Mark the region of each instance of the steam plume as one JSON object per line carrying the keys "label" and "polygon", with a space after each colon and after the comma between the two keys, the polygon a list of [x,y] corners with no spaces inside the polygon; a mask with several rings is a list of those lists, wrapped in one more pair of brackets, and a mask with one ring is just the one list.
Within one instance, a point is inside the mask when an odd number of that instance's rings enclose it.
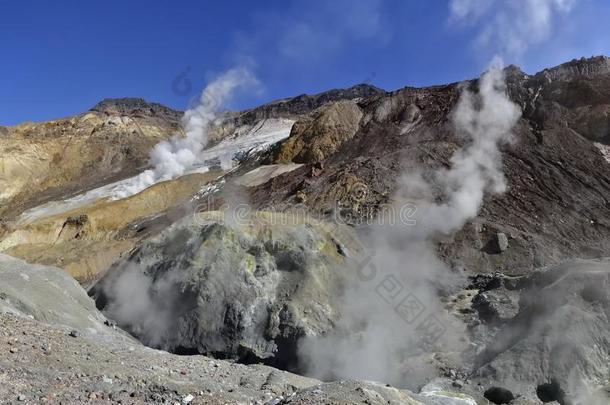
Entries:
{"label": "steam plume", "polygon": [[204,148],[208,141],[208,132],[218,113],[226,104],[230,102],[236,90],[240,87],[257,85],[258,81],[249,71],[243,68],[235,68],[226,72],[207,85],[201,94],[198,104],[184,113],[182,124],[185,136],[175,135],[167,141],[163,141],[156,145],[150,154],[150,162],[154,168],[145,171],[124,187],[123,194],[120,198],[134,194],[157,182],[174,178],[184,174],[198,163],[198,155]]}
{"label": "steam plume", "polygon": [[[143,272],[144,264],[129,261],[121,264],[120,270],[112,273],[100,286],[108,298],[109,306],[104,310],[109,316],[128,328],[146,344],[155,347],[166,347],[167,343],[168,331],[175,327],[176,317],[181,305],[180,292],[174,291],[181,275],[171,272],[162,275],[153,282],[153,277]],[[197,105],[185,112],[182,121],[185,136],[176,135],[156,145],[151,153],[151,162],[153,168],[144,172],[120,190],[129,196],[159,181],[168,180],[184,174],[200,163],[199,156],[208,141],[208,132],[223,107],[230,102],[236,90],[240,87],[258,85],[258,82],[250,72],[240,67],[228,71],[209,83],[201,94]],[[189,247],[184,245],[184,241],[178,238],[173,259],[177,262],[189,260]],[[236,199],[237,194],[233,193],[232,197]]]}
{"label": "steam plume", "polygon": [[[524,0],[504,2],[495,0],[450,0],[451,21],[475,22],[485,19],[489,22],[484,23],[475,43],[481,48],[495,47],[494,52],[513,58],[518,58],[524,55],[530,47],[546,41],[550,36],[557,17],[562,14],[567,14],[575,7],[579,0]],[[599,392],[595,393],[594,384],[580,376],[575,368],[569,391],[573,397],[574,404],[599,404],[608,402]],[[460,114],[458,106],[457,121],[458,126],[468,130],[469,122],[468,114]],[[584,346],[590,346],[589,337],[582,337],[579,341]],[[498,341],[506,341],[507,336],[498,336]],[[480,122],[486,118],[482,116],[471,122]],[[496,183],[501,190],[502,184]]]}
{"label": "steam plume", "polygon": [[[415,225],[381,226],[374,228],[365,242],[374,256],[368,274],[374,273],[374,281],[356,280],[348,286],[341,302],[341,320],[335,331],[322,339],[308,338],[303,341],[300,352],[309,373],[321,378],[350,378],[371,379],[403,385],[430,377],[423,361],[416,368],[404,366],[407,358],[424,357],[431,347],[422,323],[426,315],[433,315],[438,323],[437,327],[446,329],[439,341],[445,350],[459,350],[461,331],[450,326],[456,321],[443,314],[438,291],[455,284],[457,278],[436,256],[432,243],[437,234],[450,234],[458,230],[478,213],[485,191],[502,192],[505,187],[501,166],[499,145],[511,139],[513,127],[520,117],[520,110],[507,96],[503,72],[499,64],[495,64],[480,78],[478,94],[465,89],[453,114],[453,123],[456,131],[467,139],[468,144],[453,155],[451,168],[437,173],[436,180],[444,189],[444,202],[437,203],[431,197],[433,193],[430,185],[417,175],[405,176],[400,197],[419,195],[429,197],[419,201]],[[401,316],[401,299],[408,299],[409,293],[418,300],[424,313],[417,319]],[[406,301],[408,305],[418,303]]]}
{"label": "steam plume", "polygon": [[[512,139],[512,129],[521,116],[520,108],[508,98],[500,57],[495,57],[489,69],[479,80],[477,94],[465,88],[452,116],[455,131],[467,138],[468,144],[453,155],[450,169],[438,172],[434,180],[443,187],[444,200],[440,203],[433,199],[433,188],[418,174],[405,175],[398,194],[402,197],[419,197],[416,226],[381,226],[372,230],[367,242],[375,254],[367,278],[350,283],[341,299],[341,321],[335,330],[325,337],[304,339],[300,348],[301,359],[310,373],[321,378],[355,378],[374,379],[403,385],[427,379],[426,354],[434,351],[427,344],[417,317],[406,322],[397,310],[405,298],[397,303],[389,299],[403,295],[416,297],[423,311],[437,315],[440,324],[450,325],[453,320],[443,313],[438,291],[455,283],[454,277],[435,254],[433,244],[436,235],[454,233],[478,214],[485,192],[502,193],[506,186],[502,172],[499,145]],[[475,41],[481,47],[497,45],[494,54],[515,57],[521,57],[529,46],[546,40],[550,34],[553,15],[570,11],[577,0],[528,0],[505,2],[490,0],[450,0],[451,20],[459,22],[487,20]],[[460,328],[446,327],[441,340],[444,351],[459,350]],[[407,367],[405,361],[408,357],[412,367]]]}

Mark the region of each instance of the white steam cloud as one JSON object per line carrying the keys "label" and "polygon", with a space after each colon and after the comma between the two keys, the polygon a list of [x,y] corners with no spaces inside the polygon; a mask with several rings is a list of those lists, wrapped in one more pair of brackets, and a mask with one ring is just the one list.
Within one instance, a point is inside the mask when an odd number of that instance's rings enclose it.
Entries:
{"label": "white steam cloud", "polygon": [[[512,1],[490,0],[450,0],[450,21],[471,24],[484,21],[475,42],[479,49],[492,49],[497,54],[512,58],[520,58],[527,52],[530,47],[543,43],[551,36],[553,27],[557,24],[557,18],[562,15],[567,15],[577,4],[579,0],[518,0]],[[498,119],[498,115],[489,110],[489,115],[481,114],[476,117],[469,117],[467,112],[473,109],[468,107],[470,94],[464,93],[455,115],[457,127],[470,132],[477,131],[476,127],[482,129],[488,125],[496,125],[490,119]],[[574,376],[570,388],[573,398],[574,404],[598,404],[607,403],[607,399],[600,394],[594,392],[594,385],[579,376]],[[489,147],[490,159],[498,158],[497,151]],[[503,190],[503,182],[495,182],[498,191]],[[580,344],[588,346],[587,340],[583,338]],[[501,107],[501,103],[491,103],[488,105]],[[500,341],[505,340],[506,336],[499,336]],[[499,126],[505,123],[498,122]]]}
{"label": "white steam cloud", "polygon": [[426,355],[442,347],[444,351],[459,351],[461,334],[460,325],[443,311],[438,291],[456,284],[457,278],[435,254],[433,242],[437,235],[454,233],[478,213],[485,191],[502,192],[505,187],[499,145],[512,139],[512,129],[520,117],[520,109],[507,97],[502,66],[495,64],[480,78],[477,94],[465,88],[453,115],[454,129],[466,138],[467,145],[453,155],[450,169],[437,172],[434,176],[435,184],[442,184],[442,203],[434,200],[432,186],[419,175],[406,175],[397,199],[418,198],[415,224],[374,227],[365,241],[369,254],[373,255],[370,266],[359,271],[367,276],[348,285],[340,303],[341,320],[334,331],[322,338],[304,338],[299,352],[308,372],[323,379],[343,378],[373,379],[403,386],[424,381],[434,374]]}
{"label": "white steam cloud", "polygon": [[[521,115],[520,108],[508,98],[501,62],[497,59],[479,81],[479,93],[475,94],[468,90],[464,90],[453,114],[453,120],[455,128],[459,134],[470,140],[470,144],[456,152],[451,160],[452,165],[450,169],[439,173],[437,181],[444,185],[449,200],[443,204],[433,204],[424,207],[419,217],[422,226],[425,230],[425,237],[437,232],[448,234],[459,230],[467,220],[476,217],[486,190],[496,193],[504,192],[506,186],[501,167],[501,155],[498,145],[512,140],[511,131]],[[407,192],[410,184],[406,182]]]}
{"label": "white steam cloud", "polygon": [[[421,174],[413,173],[404,176],[396,201],[417,200],[416,224],[409,226],[379,226],[372,229],[365,241],[370,255],[370,264],[364,270],[358,266],[361,277],[347,285],[340,302],[341,319],[334,330],[324,337],[307,337],[302,340],[299,353],[306,370],[312,375],[325,379],[345,378],[374,379],[414,389],[436,375],[432,353],[462,352],[464,326],[445,311],[440,298],[441,292],[456,286],[457,278],[436,255],[435,240],[442,235],[450,235],[462,228],[467,221],[477,216],[486,192],[501,193],[507,188],[502,169],[500,145],[512,140],[514,127],[521,116],[521,109],[508,97],[501,57],[497,56],[477,83],[477,92],[465,87],[452,115],[454,130],[466,139],[466,145],[453,154],[450,168],[432,174],[433,182],[427,182]],[[557,13],[570,11],[576,0],[526,0],[501,2],[493,0],[453,0],[449,3],[452,22],[472,22],[485,21],[476,41],[480,46],[493,47],[496,55],[520,58],[530,45],[542,42],[550,36],[553,17]],[[438,197],[438,185],[441,189],[440,203]],[[402,207],[396,207],[394,212],[400,212]]]}
{"label": "white steam cloud", "polygon": [[120,198],[135,194],[157,182],[172,179],[182,175],[199,163],[198,157],[207,144],[209,130],[221,109],[231,101],[236,90],[241,87],[259,85],[257,80],[246,68],[234,68],[224,73],[208,84],[202,92],[197,105],[185,112],[182,121],[182,125],[185,135],[175,135],[168,140],[161,142],[155,146],[150,155],[150,162],[153,168],[145,171],[124,186]]}
{"label": "white steam cloud", "polygon": [[508,58],[520,58],[530,46],[542,43],[551,35],[555,16],[562,14],[566,14],[574,8],[578,0],[517,0],[513,1],[495,0],[450,0],[450,21],[468,24],[475,24],[483,21],[475,44],[484,49],[490,49]]}
{"label": "white steam cloud", "polygon": [[107,316],[128,327],[131,333],[136,336],[145,344],[152,347],[163,347],[167,339],[167,331],[176,319],[174,304],[176,276],[171,273],[162,277],[153,285],[153,278],[143,272],[139,266],[128,262],[121,267],[121,272],[113,274],[103,282],[102,287],[103,292],[108,298],[109,305],[104,310]]}

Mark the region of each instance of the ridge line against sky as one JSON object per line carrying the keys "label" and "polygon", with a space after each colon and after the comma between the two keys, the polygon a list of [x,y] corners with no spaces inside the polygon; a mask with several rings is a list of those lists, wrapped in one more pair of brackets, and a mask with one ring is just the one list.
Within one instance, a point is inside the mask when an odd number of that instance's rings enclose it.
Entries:
{"label": "ridge line against sky", "polygon": [[[0,3],[0,12],[5,18],[0,28],[0,48],[2,59],[0,66],[0,125],[11,125],[26,121],[42,121],[84,112],[103,98],[140,97],[184,110],[210,78],[233,66],[246,66],[254,72],[264,86],[263,91],[242,94],[230,107],[236,109],[251,107],[276,99],[366,83],[390,90],[406,86],[423,86],[453,82],[478,76],[491,56],[491,44],[503,40],[499,33],[510,29],[517,33],[527,32],[545,43],[522,51],[518,43],[505,43],[505,62],[517,64],[530,73],[577,58],[610,53],[610,2],[603,0],[445,0],[425,2],[417,0],[270,0],[260,4],[243,0],[209,1],[185,1],[175,4],[159,1],[132,1],[80,2],[68,0],[52,2],[26,1]],[[528,8],[530,18],[512,19],[514,8]],[[549,10],[556,13],[554,34],[549,36]]]}

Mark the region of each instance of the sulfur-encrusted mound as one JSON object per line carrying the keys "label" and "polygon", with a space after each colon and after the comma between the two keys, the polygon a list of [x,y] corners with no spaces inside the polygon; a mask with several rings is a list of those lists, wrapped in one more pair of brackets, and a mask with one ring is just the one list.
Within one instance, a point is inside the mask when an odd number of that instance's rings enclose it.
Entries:
{"label": "sulfur-encrusted mound", "polygon": [[289,367],[293,366],[297,341],[306,334],[313,335],[329,330],[338,316],[334,303],[346,274],[341,270],[345,257],[346,242],[338,238],[335,226],[290,214],[261,213],[250,214],[247,218],[225,218],[218,213],[207,213],[183,220],[173,225],[160,235],[147,241],[126,260],[119,262],[91,291],[103,311],[146,344],[175,352],[212,354],[248,362],[265,359],[269,363]]}

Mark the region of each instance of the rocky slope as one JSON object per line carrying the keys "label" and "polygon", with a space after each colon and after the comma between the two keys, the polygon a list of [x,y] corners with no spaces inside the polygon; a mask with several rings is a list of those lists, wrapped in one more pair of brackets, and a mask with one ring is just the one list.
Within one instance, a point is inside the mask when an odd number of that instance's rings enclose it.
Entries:
{"label": "rocky slope", "polygon": [[291,135],[281,146],[275,155],[275,161],[279,163],[293,162],[298,163],[318,163],[335,153],[341,145],[353,137],[359,128],[363,113],[355,101],[349,101],[339,102],[317,110],[309,117],[298,121],[292,128]]}
{"label": "rocky slope", "polygon": [[[418,196],[396,194],[402,174],[420,171],[425,175],[450,165],[450,158],[465,142],[453,126],[452,115],[463,87],[477,91],[479,80],[446,85],[386,92],[367,86],[283,100],[241,113],[229,113],[220,118],[205,156],[222,161],[225,152],[250,136],[267,136],[257,131],[273,120],[295,120],[289,136],[270,148],[241,149],[237,167],[203,178],[198,174],[161,183],[125,199],[92,201],[78,207],[26,220],[17,214],[52,197],[67,198],[77,189],[107,183],[110,177],[73,186],[75,172],[90,164],[105,176],[114,165],[79,150],[78,169],[65,175],[34,153],[26,160],[19,152],[3,154],[6,181],[5,218],[16,221],[0,232],[0,250],[36,262],[61,266],[91,285],[102,278],[92,291],[99,306],[147,344],[185,354],[202,353],[249,362],[262,361],[289,369],[299,336],[328,333],[340,318],[335,305],[343,280],[353,276],[344,262],[355,257],[352,250],[327,230],[338,217],[352,226],[347,233],[357,235],[386,203],[413,203]],[[419,395],[359,382],[332,383],[313,388],[317,381],[299,379],[285,401],[342,403],[341,395],[352,401],[412,403],[460,403],[455,394],[440,398],[442,391],[458,391],[483,403],[541,404],[556,401],[561,404],[607,404],[609,331],[607,290],[609,267],[606,259],[563,263],[570,259],[608,257],[610,249],[610,162],[610,58],[600,57],[573,61],[529,76],[514,66],[505,70],[509,96],[520,107],[522,115],[514,130],[514,141],[502,147],[503,172],[509,186],[504,194],[486,196],[479,215],[455,235],[436,235],[432,243],[438,255],[463,282],[449,291],[438,288],[447,314],[461,319],[466,328],[463,353],[449,353],[441,349],[421,355],[439,377],[432,382],[406,381],[400,386],[416,386]],[[171,127],[174,115],[160,106],[131,101],[107,101],[82,117],[65,120],[122,120],[121,129],[143,120],[151,124],[150,139],[162,138],[159,128]],[[292,217],[289,213],[303,209],[319,219],[287,224],[246,226],[214,217],[228,202],[246,201],[258,211],[283,211],[274,218]],[[0,140],[15,147],[32,136],[31,148],[54,150],[46,142],[54,136],[36,136],[10,127]],[[50,178],[29,190],[25,186],[29,165]],[[115,312],[122,286],[122,294],[139,304]],[[155,353],[155,361],[179,358],[138,347],[135,353]],[[232,364],[240,379],[255,369]],[[144,317],[140,311],[157,308],[165,317]],[[124,176],[136,167],[123,167],[107,176]],[[10,328],[20,328],[22,318],[5,318]],[[237,387],[223,398],[234,402],[241,393]],[[595,400],[579,378],[595,387]],[[142,377],[147,383],[158,378],[153,373]],[[247,401],[254,401],[258,392],[247,392]],[[175,388],[166,398],[179,399]],[[137,152],[144,156],[152,141]],[[440,202],[447,197],[438,192],[434,197]],[[35,130],[46,135],[45,123]],[[75,342],[64,336],[60,343]]]}
{"label": "rocky slope", "polygon": [[161,140],[166,138],[178,129],[181,113],[159,105],[149,105],[140,99],[104,100],[87,112],[73,117],[40,123],[26,123],[11,127],[5,127],[0,142],[0,215],[8,221],[25,209],[52,199],[65,198],[71,194],[135,174],[148,164],[148,155],[151,148]]}
{"label": "rocky slope", "polygon": [[[608,147],[608,107],[610,103],[610,77],[609,58],[599,57],[570,63],[530,76],[513,67],[507,70],[508,90],[512,99],[522,107],[523,115],[516,128],[514,143],[503,148],[503,170],[509,185],[506,194],[487,196],[478,217],[450,239],[439,241],[439,252],[453,267],[475,272],[501,271],[507,274],[525,274],[536,268],[574,257],[601,257],[610,249],[610,224],[607,213],[610,206],[610,166],[602,151]],[[339,207],[354,223],[363,222],[384,204],[390,201],[397,188],[397,181],[403,173],[447,167],[452,153],[464,143],[454,132],[450,114],[457,102],[461,83],[421,89],[408,88],[371,97],[357,103],[360,112],[355,115],[351,110],[335,118],[337,105],[322,107],[323,111],[294,124],[292,136],[280,144],[268,157],[268,162],[307,161],[303,156],[309,156],[310,164],[254,188],[251,197],[258,207],[272,206],[281,208],[296,203],[304,203],[315,211],[325,213]],[[363,192],[363,199],[355,206],[349,202],[349,193],[355,183]],[[497,234],[507,235],[508,248],[500,252],[493,248]],[[358,122],[356,133],[345,132],[342,121]],[[326,154],[319,154],[321,144],[332,145]],[[476,80],[464,84],[476,87]],[[305,145],[294,153],[295,145]],[[303,142],[312,136],[316,141]]]}
{"label": "rocky slope", "polygon": [[[248,363],[261,362],[296,371],[302,370],[297,353],[301,337],[329,334],[341,316],[336,294],[346,282],[358,277],[346,262],[362,253],[353,250],[354,234],[309,220],[283,226],[290,217],[258,213],[249,220],[248,226],[230,225],[216,214],[199,216],[199,221],[176,224],[160,236],[149,241],[128,260],[118,264],[91,292],[104,312],[148,345],[180,353],[201,353]],[[610,281],[610,260],[574,261],[539,270],[526,276],[474,275],[464,289],[446,298],[446,311],[464,322],[467,331],[458,333],[465,344],[457,357],[450,347],[436,346],[430,354],[415,353],[405,361],[414,369],[407,369],[402,384],[424,390],[447,390],[475,397],[495,388],[519,400],[515,404],[539,404],[541,399],[549,398],[562,404],[605,404],[610,397],[610,297],[607,292]],[[415,384],[419,367],[432,367],[440,378]],[[327,235],[327,241],[319,240],[320,235]]]}
{"label": "rocky slope", "polygon": [[280,100],[243,112],[236,117],[236,125],[241,125],[255,122],[261,119],[276,118],[299,118],[327,104],[345,100],[361,100],[381,94],[385,94],[385,91],[374,86],[366,84],[361,84],[345,89],[336,89],[312,95],[303,94],[295,97]]}
{"label": "rocky slope", "polygon": [[[352,403],[441,404],[470,405],[487,403],[484,397],[495,401],[507,392],[514,398],[512,404],[569,403],[606,404],[610,393],[583,390],[577,377],[584,375],[608,386],[608,342],[610,330],[607,314],[610,265],[608,261],[580,261],[545,270],[525,278],[478,276],[471,287],[479,291],[469,303],[479,322],[472,322],[473,334],[481,339],[477,344],[486,349],[477,351],[471,368],[455,370],[421,388],[419,394],[375,383],[351,381],[324,383],[261,365],[245,365],[199,356],[178,356],[145,347],[118,328],[95,309],[94,303],[76,282],[59,269],[42,266],[34,266],[0,254],[0,272],[3,282],[0,286],[0,348],[5,354],[0,361],[0,376],[5,383],[0,390],[2,402],[134,403],[167,402],[193,403],[344,404]],[[294,301],[290,305],[304,308],[310,303]],[[505,299],[512,295],[518,299]]]}
{"label": "rocky slope", "polygon": [[[193,174],[157,185],[127,198],[108,198],[102,186],[120,185],[119,181],[147,169],[150,150],[155,144],[178,131],[181,113],[158,104],[128,98],[103,100],[85,114],[46,123],[28,123],[12,127],[3,127],[3,135],[0,139],[0,239],[0,250],[33,262],[63,267],[82,282],[90,282],[139,242],[146,233],[135,232],[151,219],[166,214],[175,216],[182,204],[222,173],[214,170],[209,174]],[[383,92],[366,84],[343,90],[334,90],[316,95],[276,101],[244,112],[226,114],[218,119],[211,131],[210,145],[205,153],[212,165],[220,165],[223,160],[254,154],[267,141],[268,131],[275,131],[276,123],[289,123],[326,103],[346,99],[357,99]],[[82,225],[75,222],[76,217],[85,221]],[[161,220],[165,225],[172,221]]]}
{"label": "rocky slope", "polygon": [[206,404],[388,404],[475,404],[471,398],[454,394],[430,392],[419,395],[376,383],[341,381],[327,384],[261,365],[248,366],[199,356],[178,356],[145,347],[107,321],[97,310],[83,289],[59,269],[40,266],[32,266],[4,255],[0,255],[0,325],[0,402],[5,403],[125,403],[134,404],[157,403]]}
{"label": "rocky slope", "polygon": [[105,270],[147,236],[139,224],[163,212],[167,212],[186,202],[205,185],[219,177],[223,173],[213,171],[207,173],[186,175],[174,181],[161,182],[131,197],[113,201],[103,199],[81,207],[20,224],[0,242],[0,249],[6,253],[33,262],[61,267],[82,283],[91,283]]}

